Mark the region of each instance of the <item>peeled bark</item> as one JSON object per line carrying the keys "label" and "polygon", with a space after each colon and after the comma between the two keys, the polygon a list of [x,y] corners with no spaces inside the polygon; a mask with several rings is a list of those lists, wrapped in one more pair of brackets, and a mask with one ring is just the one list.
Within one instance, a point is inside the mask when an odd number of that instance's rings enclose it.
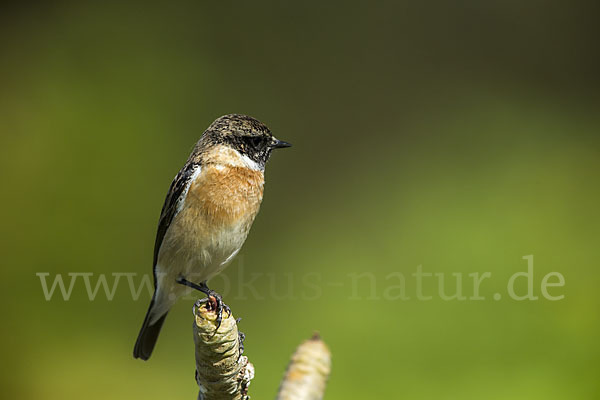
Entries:
{"label": "peeled bark", "polygon": [[[233,315],[224,311],[221,324],[217,331],[217,315],[209,301],[197,301],[194,307],[194,333],[196,364],[196,380],[199,386],[198,400],[247,400],[249,383],[254,377],[254,366],[241,354],[243,347],[237,327],[237,323]],[[279,390],[276,400],[319,400],[323,398],[326,384],[331,368],[331,355],[325,344],[316,333],[312,338],[301,344],[293,355]]]}

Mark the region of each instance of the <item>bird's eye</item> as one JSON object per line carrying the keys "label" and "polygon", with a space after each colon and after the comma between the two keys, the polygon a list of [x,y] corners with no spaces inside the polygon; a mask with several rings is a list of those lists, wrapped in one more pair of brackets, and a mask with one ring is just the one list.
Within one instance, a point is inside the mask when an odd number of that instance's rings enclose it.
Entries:
{"label": "bird's eye", "polygon": [[262,144],[262,138],[258,137],[250,137],[248,141],[249,141],[249,143],[252,147],[257,148]]}

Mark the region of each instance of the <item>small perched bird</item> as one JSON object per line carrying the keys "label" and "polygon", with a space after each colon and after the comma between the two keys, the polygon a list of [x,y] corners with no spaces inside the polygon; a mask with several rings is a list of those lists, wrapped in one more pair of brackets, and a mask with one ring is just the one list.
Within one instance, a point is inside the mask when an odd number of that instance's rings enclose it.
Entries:
{"label": "small perched bird", "polygon": [[150,357],[165,319],[169,310],[184,292],[186,286],[199,290],[206,294],[218,313],[220,322],[223,306],[221,296],[207,287],[207,281],[223,270],[239,251],[259,210],[263,195],[264,169],[273,149],[289,147],[289,143],[276,139],[264,124],[250,116],[231,114],[216,119],[203,134],[188,159],[171,184],[160,215],[154,250],[153,270],[155,291],[134,348],[134,357],[146,360]]}

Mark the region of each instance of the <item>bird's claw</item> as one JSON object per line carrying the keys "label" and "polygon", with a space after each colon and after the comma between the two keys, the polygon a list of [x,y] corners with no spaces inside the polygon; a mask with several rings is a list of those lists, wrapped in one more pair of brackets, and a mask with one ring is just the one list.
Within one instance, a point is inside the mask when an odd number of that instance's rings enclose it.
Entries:
{"label": "bird's claw", "polygon": [[222,300],[222,296],[216,292],[211,290],[208,294],[207,308],[209,311],[213,311],[217,312],[215,335],[221,325],[223,317],[223,311],[225,311],[229,317],[231,313],[230,307],[224,304]]}

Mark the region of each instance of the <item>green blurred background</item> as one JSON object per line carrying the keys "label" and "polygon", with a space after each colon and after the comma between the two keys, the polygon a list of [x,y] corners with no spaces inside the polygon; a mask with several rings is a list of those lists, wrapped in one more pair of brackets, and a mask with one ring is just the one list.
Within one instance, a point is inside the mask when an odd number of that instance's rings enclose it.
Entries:
{"label": "green blurred background", "polygon": [[[37,273],[93,272],[92,284],[100,273],[150,273],[156,223],[168,186],[204,129],[219,115],[235,112],[255,116],[295,147],[274,154],[268,166],[264,204],[240,257],[212,286],[224,293],[247,336],[246,351],[258,371],[249,392],[254,399],[273,398],[291,352],[317,329],[333,351],[333,370],[326,398],[476,399],[599,399],[600,345],[598,246],[599,242],[600,96],[598,7],[591,2],[529,1],[430,1],[418,2],[183,2],[177,3],[59,2],[2,6],[0,29],[0,160],[4,193],[2,201],[3,304],[1,382],[4,398],[41,399],[195,399],[191,310],[194,296],[180,302],[170,314],[152,359],[145,364],[130,355],[150,297],[146,292],[134,302],[124,278],[111,302],[102,293],[91,302],[81,281],[75,285],[69,302],[56,295],[46,302]],[[417,301],[411,275],[420,264],[426,272],[492,273],[481,289],[485,301]],[[564,300],[513,301],[505,296],[508,277],[527,268],[522,256],[535,255],[534,293],[540,296],[540,281],[547,272],[557,271],[565,276],[566,286],[550,290]],[[404,273],[410,301],[390,300],[383,296],[393,272]],[[238,295],[239,280],[252,279],[259,296]],[[375,283],[375,296],[368,277],[353,286],[351,275],[369,272]],[[437,282],[431,279],[424,291],[435,294]]]}

